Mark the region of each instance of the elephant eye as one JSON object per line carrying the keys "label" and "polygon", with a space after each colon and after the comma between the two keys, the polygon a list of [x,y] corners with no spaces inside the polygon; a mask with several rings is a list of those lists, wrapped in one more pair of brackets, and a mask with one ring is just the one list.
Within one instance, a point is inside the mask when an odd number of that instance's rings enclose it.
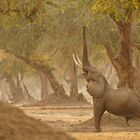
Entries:
{"label": "elephant eye", "polygon": [[84,72],[83,75],[86,76],[88,75],[88,71],[86,72]]}
{"label": "elephant eye", "polygon": [[93,77],[92,80],[92,81],[96,81]]}
{"label": "elephant eye", "polygon": [[86,76],[87,74],[88,73],[83,73],[83,76]]}

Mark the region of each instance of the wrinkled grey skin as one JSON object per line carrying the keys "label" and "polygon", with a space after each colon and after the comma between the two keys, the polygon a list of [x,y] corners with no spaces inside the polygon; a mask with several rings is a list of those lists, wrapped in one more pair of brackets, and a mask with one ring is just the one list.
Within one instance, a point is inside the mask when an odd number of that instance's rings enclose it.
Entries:
{"label": "wrinkled grey skin", "polygon": [[132,119],[130,118],[136,117],[140,118],[140,100],[131,89],[125,88],[115,89],[111,89],[108,84],[104,76],[100,73],[91,70],[93,69],[86,67],[84,68],[86,81],[88,82],[87,86],[87,90],[92,97],[93,97],[94,109],[94,114],[95,130],[96,132],[100,132],[101,131],[100,124],[101,118],[105,111],[107,111],[110,113],[121,116],[126,117],[127,120]]}
{"label": "wrinkled grey skin", "polygon": [[135,94],[133,90],[126,88],[114,89],[110,88],[105,78],[101,73],[97,71],[95,67],[91,66],[91,65],[89,62],[87,48],[86,40],[86,36],[85,27],[83,27],[83,56],[82,69],[84,72],[85,78],[88,84],[87,85],[87,90],[92,97],[93,97],[94,111],[95,130],[96,132],[100,132],[101,131],[100,124],[101,118],[105,111],[107,111],[110,113],[121,116],[125,117],[127,122],[130,118],[136,117],[140,118],[140,98],[138,98]]}

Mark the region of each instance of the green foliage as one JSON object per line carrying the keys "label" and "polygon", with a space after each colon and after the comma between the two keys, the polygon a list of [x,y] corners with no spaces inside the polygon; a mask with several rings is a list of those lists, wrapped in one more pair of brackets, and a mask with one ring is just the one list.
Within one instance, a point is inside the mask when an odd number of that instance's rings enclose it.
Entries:
{"label": "green foliage", "polygon": [[4,53],[5,54],[5,58],[4,56],[2,60],[1,58],[0,65],[0,74],[1,76],[5,74],[9,74],[13,76],[16,76],[18,72],[19,73],[31,75],[29,74],[33,72],[33,70],[22,61],[18,59],[11,55]]}
{"label": "green foliage", "polygon": [[[8,1],[2,0],[0,2],[0,21],[1,19],[0,28],[0,48],[9,50],[15,54],[23,55],[29,58],[38,63],[40,63],[50,69],[54,67],[54,66],[60,69],[69,67],[69,62],[72,58],[72,53],[78,52],[81,57],[82,47],[82,28],[84,24],[87,28],[87,42],[90,49],[89,53],[92,61],[105,60],[105,49],[102,47],[107,39],[115,52],[118,48],[119,44],[118,37],[118,32],[117,28],[114,24],[110,16],[118,20],[123,19],[127,20],[128,16],[126,13],[133,12],[135,17],[137,15],[137,19],[135,18],[135,26],[132,31],[134,35],[132,40],[138,43],[139,37],[139,22],[140,18],[138,17],[139,13],[140,4],[139,0],[105,0],[80,0],[76,1],[72,0],[68,1],[64,0],[6,0]],[[13,62],[17,60],[11,60],[11,69],[16,67],[15,63],[17,63],[17,68],[20,62]],[[10,58],[9,56],[3,63],[7,63]],[[8,2],[10,2],[10,7],[9,9]]]}
{"label": "green foliage", "polygon": [[94,4],[92,10],[93,8],[93,13],[96,14],[105,14],[113,16],[116,19],[114,20],[118,20],[122,19],[126,20],[130,17],[128,17],[130,13],[131,13],[136,10],[139,10],[140,8],[140,4],[139,0],[111,0],[113,1],[108,0],[104,1],[105,0],[96,0]]}
{"label": "green foliage", "polygon": [[64,1],[56,0],[1,0],[0,3],[0,18],[1,22],[4,26],[17,25],[17,26],[21,24],[23,22],[29,23],[32,22],[37,23],[41,23],[45,21],[48,15],[49,12],[49,15],[52,11],[57,10],[64,11],[64,10],[66,7]]}

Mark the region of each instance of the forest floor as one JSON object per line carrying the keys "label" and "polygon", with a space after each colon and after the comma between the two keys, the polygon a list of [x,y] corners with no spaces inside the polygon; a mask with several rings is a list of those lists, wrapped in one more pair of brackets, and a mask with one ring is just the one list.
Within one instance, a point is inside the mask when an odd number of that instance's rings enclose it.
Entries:
{"label": "forest floor", "polygon": [[33,117],[34,118],[41,120],[46,123],[53,127],[57,128],[64,131],[68,133],[79,140],[140,140],[140,120],[130,120],[129,125],[130,123],[130,127],[126,126],[125,119],[120,117],[115,116],[108,113],[105,113],[103,117],[101,126],[102,128],[102,132],[100,133],[95,133],[93,132],[94,128],[94,123],[92,118],[93,116],[92,106],[90,105],[86,105],[84,106],[61,106],[57,107],[53,106],[43,107],[20,107],[26,114]]}

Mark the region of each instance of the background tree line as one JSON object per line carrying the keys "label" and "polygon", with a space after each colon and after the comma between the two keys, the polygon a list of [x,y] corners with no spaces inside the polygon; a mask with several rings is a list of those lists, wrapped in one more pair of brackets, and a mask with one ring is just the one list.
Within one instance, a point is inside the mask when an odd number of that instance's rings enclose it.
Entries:
{"label": "background tree line", "polygon": [[[72,54],[77,53],[81,58],[82,46],[82,27],[86,25],[87,31],[87,41],[89,49],[89,55],[91,60],[98,66],[103,73],[107,64],[111,62],[116,71],[119,82],[117,83],[118,87],[122,87],[127,86],[138,91],[139,91],[139,53],[140,35],[139,37],[140,29],[140,4],[139,0],[115,0],[111,1],[97,0],[80,0],[74,1],[52,0],[2,0],[0,3],[0,41],[1,55],[2,53],[0,64],[1,80],[6,80],[13,96],[11,100],[17,102],[25,98],[33,100],[29,93],[28,86],[25,80],[28,77],[39,75],[40,79],[41,87],[41,104],[46,104],[49,98],[48,85],[48,80],[50,84],[55,96],[66,99],[70,97],[66,94],[69,92],[71,97],[79,101],[79,93],[77,80],[78,82],[80,78],[83,78],[80,71],[76,69],[72,59]],[[70,91],[66,91],[62,83],[64,81],[70,85]]]}

